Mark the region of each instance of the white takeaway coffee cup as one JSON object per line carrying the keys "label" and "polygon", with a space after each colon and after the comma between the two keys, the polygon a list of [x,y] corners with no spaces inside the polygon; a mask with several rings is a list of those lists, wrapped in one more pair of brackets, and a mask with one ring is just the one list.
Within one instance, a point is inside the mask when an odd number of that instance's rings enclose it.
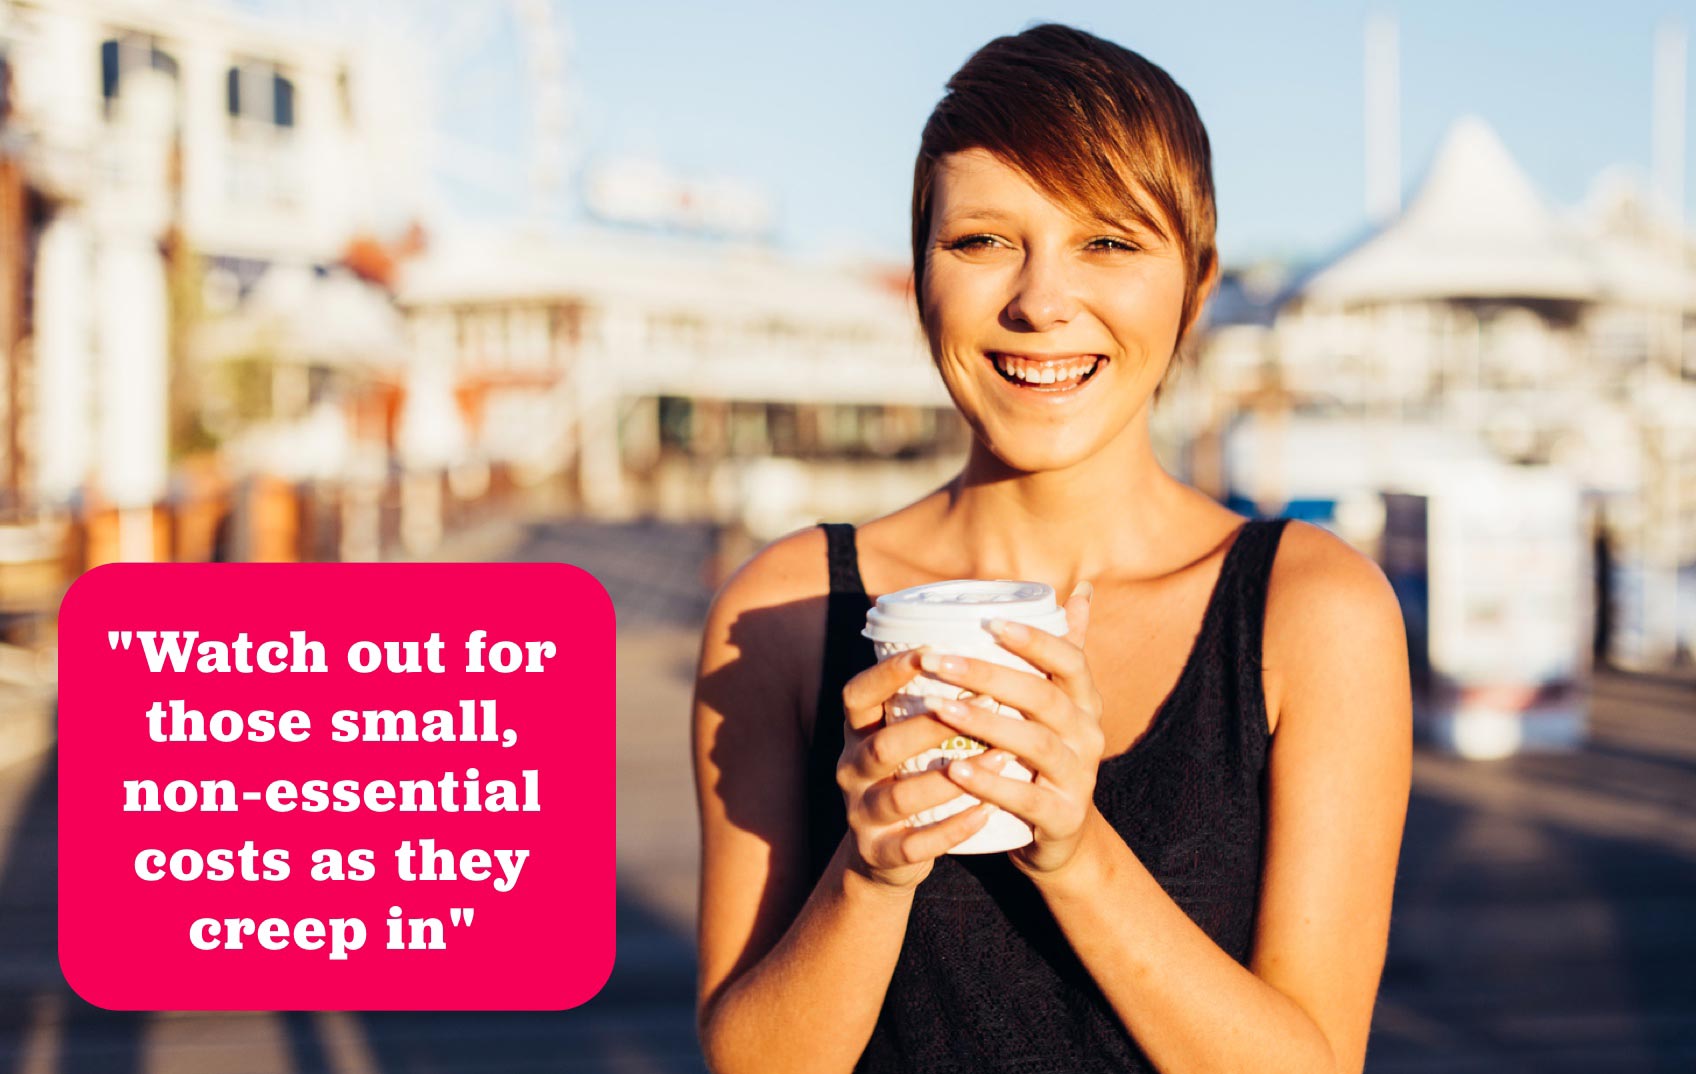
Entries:
{"label": "white takeaway coffee cup", "polygon": [[[997,643],[984,624],[993,617],[1020,622],[1062,637],[1069,629],[1064,610],[1058,606],[1052,586],[1028,581],[961,579],[919,585],[881,596],[870,611],[862,634],[872,640],[879,662],[895,653],[924,646],[935,652],[954,654],[1040,674],[1033,666]],[[955,699],[994,708],[1002,714],[1023,720],[1021,713],[988,697],[977,699],[967,690],[920,673],[885,703],[887,723],[930,710],[935,699]],[[981,829],[949,851],[960,854],[990,853],[1015,849],[1031,843],[1034,834],[1023,820],[997,808]],[[903,762],[900,770],[904,776],[946,766],[951,760],[985,753],[986,745],[963,735],[954,737]],[[979,803],[975,796],[962,796],[914,816],[914,826],[940,821]],[[1030,781],[1034,775],[1014,758],[1000,774],[1005,777]]]}

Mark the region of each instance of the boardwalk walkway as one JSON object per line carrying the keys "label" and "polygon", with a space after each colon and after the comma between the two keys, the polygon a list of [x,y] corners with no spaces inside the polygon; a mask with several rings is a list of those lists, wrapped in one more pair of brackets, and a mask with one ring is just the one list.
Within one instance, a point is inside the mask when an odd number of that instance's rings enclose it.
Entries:
{"label": "boardwalk walkway", "polygon": [[[1696,681],[1604,675],[1596,685],[1594,742],[1579,754],[1474,764],[1422,752],[1416,759],[1415,786],[1397,891],[1391,947],[1368,1069],[1373,1074],[1579,1074],[1682,1074],[1696,1068],[1696,928]],[[700,567],[711,540],[706,529],[537,520],[443,557],[573,561],[595,573],[611,590],[620,618],[620,892],[618,965],[604,993],[582,1008],[564,1013],[113,1013],[93,1008],[69,993],[55,959],[55,788],[51,750],[0,768],[0,1074],[517,1074],[588,1071],[622,1074],[700,1074],[692,1017],[696,847],[686,713],[704,591]]]}

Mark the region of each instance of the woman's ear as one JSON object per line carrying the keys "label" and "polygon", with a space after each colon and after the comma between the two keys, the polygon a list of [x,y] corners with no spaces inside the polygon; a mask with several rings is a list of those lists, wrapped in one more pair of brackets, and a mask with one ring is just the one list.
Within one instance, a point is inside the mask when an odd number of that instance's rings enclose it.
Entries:
{"label": "woman's ear", "polygon": [[1220,274],[1218,257],[1216,251],[1209,251],[1207,255],[1207,264],[1197,287],[1194,302],[1179,339],[1187,340],[1201,313],[1217,286]]}

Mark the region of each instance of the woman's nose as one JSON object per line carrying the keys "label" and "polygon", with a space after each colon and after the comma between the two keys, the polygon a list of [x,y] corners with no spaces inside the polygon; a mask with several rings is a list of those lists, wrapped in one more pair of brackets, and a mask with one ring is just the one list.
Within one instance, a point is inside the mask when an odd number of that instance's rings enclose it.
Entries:
{"label": "woman's nose", "polygon": [[1033,330],[1042,331],[1052,326],[1066,323],[1075,315],[1079,301],[1065,267],[1058,258],[1037,253],[1027,256],[1017,282],[1017,289],[1005,310],[1009,318],[1023,322]]}

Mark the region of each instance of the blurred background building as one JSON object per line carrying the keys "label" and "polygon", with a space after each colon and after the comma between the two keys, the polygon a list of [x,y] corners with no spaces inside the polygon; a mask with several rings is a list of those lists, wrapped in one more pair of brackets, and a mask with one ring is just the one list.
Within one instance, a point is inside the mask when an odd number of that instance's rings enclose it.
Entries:
{"label": "blurred background building", "polygon": [[[745,176],[676,164],[664,146],[587,152],[596,101],[573,56],[629,43],[574,38],[572,5],[548,1],[0,0],[0,689],[0,763],[13,763],[16,833],[51,823],[51,796],[25,778],[52,742],[54,620],[63,591],[81,572],[110,561],[556,558],[581,563],[607,582],[619,607],[627,800],[620,874],[633,877],[610,1006],[636,1020],[591,1022],[576,1069],[693,1070],[683,1035],[693,824],[681,749],[691,662],[707,595],[762,542],[822,518],[867,519],[919,496],[954,474],[970,437],[928,360],[900,250],[819,258],[782,238],[783,205],[758,166],[787,136],[777,122],[745,145]],[[1441,898],[1467,899],[1464,870],[1502,858],[1528,866],[1503,888],[1531,900],[1530,877],[1613,858],[1564,829],[1515,828],[1588,811],[1583,840],[1642,836],[1696,780],[1689,732],[1696,653],[1696,240],[1688,226],[1686,31],[1644,19],[1636,59],[1651,76],[1640,111],[1613,119],[1645,128],[1651,168],[1607,167],[1571,205],[1546,192],[1484,117],[1459,113],[1413,182],[1404,182],[1400,28],[1384,13],[1345,29],[1360,44],[1363,196],[1354,237],[1321,254],[1233,259],[1177,378],[1152,414],[1157,449],[1169,470],[1245,514],[1297,516],[1332,529],[1384,565],[1407,615],[1422,744],[1409,857],[1452,877]],[[1494,1027],[1444,1035],[1443,963],[1429,989],[1393,949],[1383,1026],[1400,1049],[1370,1070],[1688,1069],[1696,1059],[1696,996],[1646,969],[1656,995],[1618,993],[1590,1052],[1564,1037],[1545,1054]],[[397,1041],[446,1029],[400,1019],[367,1026],[327,1019],[256,1067],[253,1024],[216,1023],[231,1061],[160,1060],[148,1069],[429,1070],[460,1038],[417,1049]],[[1616,969],[1650,949],[1689,953],[1689,938],[1620,889],[1574,885],[1561,926],[1617,912],[1618,928],[1572,958]],[[18,961],[16,1034],[0,1048],[31,1070],[65,1069],[28,1041],[83,1010]],[[1465,973],[1498,982],[1501,1012],[1565,1010],[1517,973],[1525,951],[1480,940]],[[1690,909],[1696,848],[1669,834],[1642,872]],[[1415,933],[1449,945],[1448,904],[1408,903]],[[1548,806],[1526,785],[1553,773],[1592,797]],[[19,881],[17,854],[0,875],[0,905],[52,894]],[[90,1032],[118,1036],[119,1069],[142,1052],[134,1032],[94,1018]],[[1425,856],[1438,832],[1485,832],[1449,858]],[[714,119],[729,141],[759,105]],[[1180,74],[1210,120],[1209,86]],[[560,1053],[548,1023],[521,1029]]]}

